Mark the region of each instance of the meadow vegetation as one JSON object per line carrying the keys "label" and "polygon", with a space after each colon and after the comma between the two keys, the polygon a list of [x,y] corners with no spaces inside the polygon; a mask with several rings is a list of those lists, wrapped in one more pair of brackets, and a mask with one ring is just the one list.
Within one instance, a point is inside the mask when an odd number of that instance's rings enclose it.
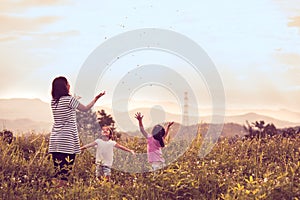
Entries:
{"label": "meadow vegetation", "polygon": [[[209,154],[203,158],[199,157],[199,149],[204,139],[200,129],[197,136],[179,158],[162,169],[155,172],[135,173],[124,172],[112,169],[112,181],[96,180],[94,174],[95,169],[94,160],[94,155],[87,151],[77,156],[69,186],[64,188],[54,188],[51,180],[54,173],[51,157],[48,153],[48,136],[40,134],[21,135],[16,137],[10,142],[4,139],[4,134],[0,135],[0,199],[105,199],[229,199],[300,199],[300,132],[292,135],[276,134],[268,134],[256,137],[220,138]],[[146,143],[134,138],[118,141],[138,153],[146,152]],[[129,157],[125,157],[116,152],[115,159],[135,165]],[[171,144],[170,148],[165,153],[166,157],[173,152],[172,149],[180,148],[180,143]]]}

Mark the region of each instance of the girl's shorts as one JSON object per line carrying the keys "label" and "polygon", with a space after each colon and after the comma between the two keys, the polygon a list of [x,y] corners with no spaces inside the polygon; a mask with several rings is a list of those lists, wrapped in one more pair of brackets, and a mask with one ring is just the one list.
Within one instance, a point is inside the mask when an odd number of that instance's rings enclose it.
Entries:
{"label": "girl's shorts", "polygon": [[153,162],[151,163],[153,171],[155,171],[164,167],[165,167],[165,163],[163,162]]}
{"label": "girl's shorts", "polygon": [[99,177],[104,175],[105,176],[110,176],[111,174],[111,168],[107,166],[101,165],[96,165],[96,177]]}

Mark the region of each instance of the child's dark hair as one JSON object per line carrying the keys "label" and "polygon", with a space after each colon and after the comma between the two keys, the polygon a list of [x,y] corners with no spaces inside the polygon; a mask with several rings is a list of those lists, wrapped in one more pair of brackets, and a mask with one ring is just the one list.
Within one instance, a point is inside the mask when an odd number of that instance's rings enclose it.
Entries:
{"label": "child's dark hair", "polygon": [[165,128],[164,130],[163,126],[159,125],[158,125],[154,126],[154,127],[152,131],[152,134],[154,139],[158,140],[162,148],[163,147],[165,146],[163,139],[164,134],[165,136]]}

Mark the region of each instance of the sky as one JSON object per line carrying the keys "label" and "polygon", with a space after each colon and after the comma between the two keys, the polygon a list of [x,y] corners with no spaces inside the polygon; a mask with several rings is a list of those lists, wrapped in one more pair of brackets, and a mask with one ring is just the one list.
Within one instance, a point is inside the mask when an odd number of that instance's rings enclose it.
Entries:
{"label": "sky", "polygon": [[[300,7],[298,0],[229,0],[225,1],[213,0],[208,1],[200,0],[166,0],[162,1],[146,0],[103,1],[99,0],[2,0],[0,6],[0,61],[1,65],[0,98],[38,98],[46,102],[51,101],[51,82],[56,77],[62,75],[67,77],[74,93],[77,78],[84,63],[95,49],[108,40],[129,31],[145,28],[153,28],[169,30],[179,33],[197,43],[206,53],[213,62],[222,81],[226,100],[226,110],[242,109],[285,109],[300,112],[299,102],[300,98]],[[211,105],[211,94],[205,82],[205,78],[196,76],[191,66],[176,55],[160,51],[141,51],[129,53],[110,65],[98,80],[94,92],[106,90],[107,94],[100,103],[111,105],[114,97],[114,90],[127,73],[134,71],[137,67],[149,64],[168,66],[170,70],[175,71],[187,81],[195,94],[200,107]],[[134,100],[145,101],[154,98],[157,105],[169,101],[181,103],[176,94],[166,87],[152,86],[149,81],[149,85],[142,85],[131,94],[129,106],[138,107],[146,104],[135,104]],[[159,75],[149,73],[149,76],[156,77]],[[89,102],[83,96],[82,102]],[[161,80],[165,78],[162,74]]]}

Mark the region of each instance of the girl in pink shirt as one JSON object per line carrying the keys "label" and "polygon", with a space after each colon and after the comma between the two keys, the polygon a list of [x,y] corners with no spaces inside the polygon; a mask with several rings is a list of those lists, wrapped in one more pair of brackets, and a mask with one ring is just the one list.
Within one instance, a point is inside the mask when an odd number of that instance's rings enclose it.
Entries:
{"label": "girl in pink shirt", "polygon": [[135,113],[135,117],[139,122],[139,124],[140,130],[147,140],[147,144],[148,162],[151,164],[154,171],[163,167],[165,162],[165,161],[162,154],[162,149],[165,145],[167,136],[168,136],[169,129],[174,122],[172,122],[168,123],[166,130],[160,125],[156,125],[152,130],[152,135],[148,134],[145,130],[142,123],[143,115],[142,116],[140,112]]}

